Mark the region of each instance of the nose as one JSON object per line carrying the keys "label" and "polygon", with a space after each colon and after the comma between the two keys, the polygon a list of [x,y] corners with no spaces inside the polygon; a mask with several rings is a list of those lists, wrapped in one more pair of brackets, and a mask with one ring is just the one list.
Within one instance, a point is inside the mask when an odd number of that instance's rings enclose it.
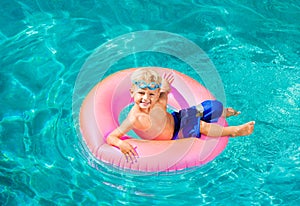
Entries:
{"label": "nose", "polygon": [[146,93],[143,95],[143,99],[148,100],[149,96],[150,95]]}

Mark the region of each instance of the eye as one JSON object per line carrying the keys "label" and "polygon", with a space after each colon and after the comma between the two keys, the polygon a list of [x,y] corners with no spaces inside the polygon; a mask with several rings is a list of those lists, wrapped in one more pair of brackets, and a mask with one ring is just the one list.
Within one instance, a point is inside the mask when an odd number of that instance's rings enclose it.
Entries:
{"label": "eye", "polygon": [[155,94],[154,93],[150,93],[150,96],[154,96]]}
{"label": "eye", "polygon": [[141,95],[144,95],[146,93],[142,91],[137,92]]}

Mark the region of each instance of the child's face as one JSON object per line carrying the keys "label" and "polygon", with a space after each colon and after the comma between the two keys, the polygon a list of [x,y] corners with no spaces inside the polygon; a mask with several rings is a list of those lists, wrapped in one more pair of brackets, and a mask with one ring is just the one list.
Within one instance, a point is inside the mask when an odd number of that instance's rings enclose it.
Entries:
{"label": "child's face", "polygon": [[136,104],[142,109],[148,109],[152,106],[158,101],[160,93],[159,91],[160,89],[151,90],[147,88],[143,89],[137,87],[133,87],[131,91],[131,95],[134,99],[135,104]]}

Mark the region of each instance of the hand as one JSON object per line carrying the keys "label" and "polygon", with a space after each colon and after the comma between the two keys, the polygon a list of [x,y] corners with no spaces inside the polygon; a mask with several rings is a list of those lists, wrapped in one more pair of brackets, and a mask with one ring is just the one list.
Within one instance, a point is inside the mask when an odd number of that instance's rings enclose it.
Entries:
{"label": "hand", "polygon": [[168,72],[170,73],[164,73],[163,75],[163,79],[167,81],[170,86],[174,80],[174,76],[173,72]]}
{"label": "hand", "polygon": [[119,148],[124,155],[125,155],[127,162],[130,161],[131,161],[131,163],[137,162],[138,155],[136,151],[135,152],[136,146],[135,148],[130,144],[127,142],[123,140],[119,146]]}
{"label": "hand", "polygon": [[168,92],[166,93],[170,92],[170,88],[171,90],[170,86],[174,80],[174,74],[170,72],[171,73],[164,73],[163,76],[161,88],[161,92]]}

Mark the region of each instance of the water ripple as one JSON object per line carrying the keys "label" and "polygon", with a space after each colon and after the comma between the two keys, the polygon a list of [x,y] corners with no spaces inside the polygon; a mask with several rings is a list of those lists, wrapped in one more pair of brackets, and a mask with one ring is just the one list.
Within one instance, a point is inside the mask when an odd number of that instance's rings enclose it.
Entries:
{"label": "water ripple", "polygon": [[[300,5],[294,1],[249,1],[239,2],[232,0],[223,3],[216,1],[169,2],[161,1],[145,2],[133,0],[115,3],[99,1],[41,1],[24,1],[1,1],[0,10],[2,14],[0,36],[1,54],[0,85],[1,104],[0,111],[0,205],[17,205],[21,203],[31,205],[68,205],[73,204],[92,205],[96,204],[135,205],[145,204],[160,205],[185,205],[189,204],[200,205],[211,204],[296,205],[299,201],[299,131],[299,64],[300,48],[299,17]],[[225,151],[213,161],[202,167],[170,174],[161,173],[150,176],[121,171],[99,162],[88,153],[80,136],[77,136],[78,125],[74,125],[72,110],[72,91],[80,68],[89,54],[97,47],[121,34],[146,29],[165,30],[179,34],[195,42],[205,50],[216,66],[222,78],[227,95],[228,104],[242,110],[242,116],[229,120],[230,124],[238,124],[252,119],[256,120],[255,134],[249,137],[231,139]],[[169,56],[151,55],[142,53],[121,60],[112,67],[112,72],[128,66],[159,64],[181,70],[192,76],[187,65]]]}

